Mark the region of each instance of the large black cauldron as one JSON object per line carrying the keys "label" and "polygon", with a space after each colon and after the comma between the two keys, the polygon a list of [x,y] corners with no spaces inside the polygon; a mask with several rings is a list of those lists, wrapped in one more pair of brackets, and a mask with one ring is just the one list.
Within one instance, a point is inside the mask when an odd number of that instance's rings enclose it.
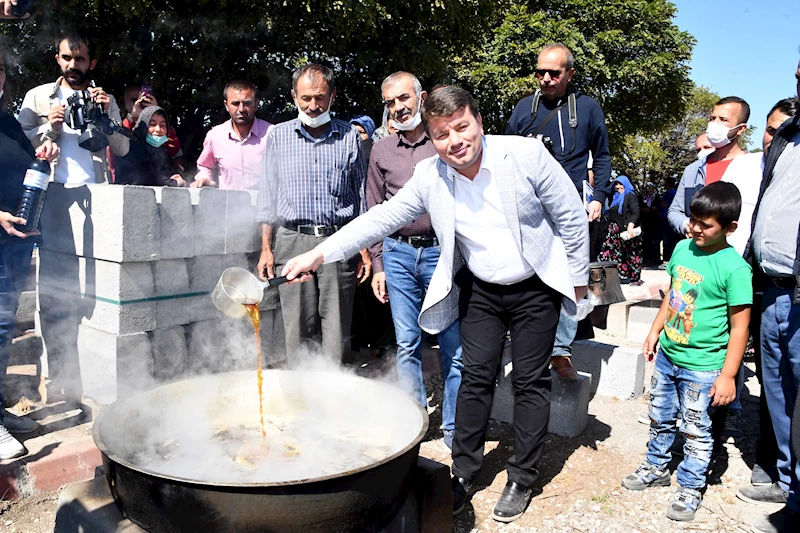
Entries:
{"label": "large black cauldron", "polygon": [[[176,429],[197,435],[202,446],[203,428],[259,423],[255,371],[204,376],[168,384],[117,402],[102,411],[92,430],[94,439],[103,456],[105,471],[114,498],[123,515],[151,533],[196,532],[294,532],[361,533],[376,530],[388,521],[409,490],[409,472],[417,460],[420,442],[428,429],[427,415],[407,394],[392,385],[340,373],[269,370],[264,372],[264,411],[268,417],[284,410],[317,409],[328,422],[340,416],[349,418],[341,424],[352,426],[353,407],[359,407],[364,427],[377,428],[393,444],[393,453],[385,458],[348,471],[302,479],[271,481],[234,479],[225,479],[226,473],[213,458],[187,474],[187,463],[169,457],[154,464],[147,459],[154,450],[163,454],[163,436]],[[302,453],[295,460],[304,460]]]}

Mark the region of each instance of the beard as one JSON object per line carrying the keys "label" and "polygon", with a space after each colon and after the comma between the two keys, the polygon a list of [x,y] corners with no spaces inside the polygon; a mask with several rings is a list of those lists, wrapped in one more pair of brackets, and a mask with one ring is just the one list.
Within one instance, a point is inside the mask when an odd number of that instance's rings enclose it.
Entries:
{"label": "beard", "polygon": [[[84,85],[88,79],[89,75],[89,72],[84,72],[77,69],[68,69],[62,72],[65,79],[71,87],[80,86]],[[74,76],[74,78],[70,78],[69,76]]]}

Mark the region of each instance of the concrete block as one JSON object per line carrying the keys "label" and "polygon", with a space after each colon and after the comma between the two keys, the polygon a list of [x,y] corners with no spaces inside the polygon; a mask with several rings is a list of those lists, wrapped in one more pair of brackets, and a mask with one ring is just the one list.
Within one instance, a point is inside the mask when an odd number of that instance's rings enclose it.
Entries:
{"label": "concrete block", "polygon": [[39,292],[82,314],[81,323],[113,334],[124,334],[153,330],[156,326],[156,301],[148,301],[156,295],[152,269],[150,262],[118,263],[91,258],[85,258],[41,249],[38,273]]}
{"label": "concrete block", "polygon": [[156,294],[160,297],[171,296],[184,296],[179,298],[169,299],[160,299],[156,301],[156,328],[163,328],[191,323],[191,297],[185,296],[191,292],[186,261],[182,259],[169,259],[152,262]]}
{"label": "concrete block", "polygon": [[21,293],[16,313],[16,323],[18,329],[28,329],[34,325],[34,315],[36,308],[36,293],[34,289],[33,291],[25,291]]}
{"label": "concrete block", "polygon": [[223,255],[211,255],[209,256],[200,256],[187,260],[187,265],[191,294],[203,293],[191,298],[191,322],[220,319],[223,315],[215,308],[209,294],[216,285],[224,269]]}
{"label": "concrete block", "polygon": [[149,336],[145,333],[137,333],[126,335],[116,335],[98,330],[82,324],[78,330],[77,342],[84,394],[102,404],[107,404],[153,385],[154,363]]}
{"label": "concrete block", "polygon": [[256,221],[257,211],[256,199],[257,191],[231,190],[227,192],[225,216],[225,253],[248,253],[260,251],[260,223]]}
{"label": "concrete block", "polygon": [[241,268],[254,272],[254,269],[251,270],[249,267],[249,260],[247,255],[243,253],[234,253],[228,254],[226,253],[222,258],[223,266],[223,270],[228,268],[235,267]]}
{"label": "concrete block", "polygon": [[[555,371],[551,370],[552,383],[551,394],[549,432],[566,437],[574,437],[582,433],[588,422],[588,406],[590,398],[591,375],[579,371],[579,379],[575,382],[568,382],[560,379]],[[513,423],[514,404],[513,369],[511,350],[511,342],[507,341],[501,357],[501,371],[498,378],[490,414],[491,419],[506,423]]]}
{"label": "concrete block", "polygon": [[194,256],[194,223],[192,202],[189,189],[170,187],[154,187],[160,223],[160,234],[159,259],[185,258]]}
{"label": "concrete block", "polygon": [[640,350],[606,344],[598,342],[581,340],[573,342],[573,363],[579,370],[592,374],[591,393],[603,396],[615,397],[621,399],[632,399],[640,397],[644,390],[644,377],[645,363]]}
{"label": "concrete block", "polygon": [[578,372],[578,380],[573,382],[563,380],[559,378],[555,370],[551,370],[552,384],[550,414],[548,432],[558,435],[571,438],[576,437],[582,433],[588,424],[588,406],[591,395],[591,375],[584,372]]}
{"label": "concrete block", "polygon": [[188,352],[184,328],[179,326],[154,330],[149,335],[154,364],[154,378],[158,381],[169,381],[185,376],[189,371]]}
{"label": "concrete block", "polygon": [[631,340],[643,342],[647,336],[658,313],[662,300],[658,299],[650,299],[637,302],[629,308],[626,334],[626,338]]}
{"label": "concrete block", "polygon": [[211,188],[203,188],[199,189],[189,189],[192,204],[195,236],[194,243],[194,256],[215,255],[225,253],[225,227],[227,200],[228,191]]}
{"label": "concrete block", "polygon": [[189,372],[193,374],[204,374],[222,372],[224,367],[224,354],[221,353],[222,333],[219,320],[205,320],[192,323],[185,327],[186,339],[188,350],[188,360]]}
{"label": "concrete block", "polygon": [[160,244],[160,220],[153,188],[146,187],[97,184],[76,186],[52,183],[48,190],[48,196],[42,215],[43,249],[118,262],[149,261],[158,259]]}

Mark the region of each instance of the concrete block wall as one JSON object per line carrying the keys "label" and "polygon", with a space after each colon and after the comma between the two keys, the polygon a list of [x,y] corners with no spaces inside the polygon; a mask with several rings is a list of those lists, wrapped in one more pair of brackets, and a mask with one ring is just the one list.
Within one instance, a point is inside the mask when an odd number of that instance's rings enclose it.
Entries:
{"label": "concrete block wall", "polygon": [[[224,269],[233,266],[254,270],[260,251],[260,226],[256,221],[257,191],[232,191],[107,185],[103,184],[75,186],[51,183],[42,217],[43,236],[37,275],[38,301],[55,308],[46,313],[37,313],[37,330],[42,332],[48,349],[80,361],[84,394],[102,403],[162,381],[177,379],[190,373],[256,369],[254,332],[247,318],[232,319],[217,312],[209,296]],[[282,319],[277,291],[270,291],[260,306],[262,315],[261,334],[265,366],[276,363],[286,358]]]}

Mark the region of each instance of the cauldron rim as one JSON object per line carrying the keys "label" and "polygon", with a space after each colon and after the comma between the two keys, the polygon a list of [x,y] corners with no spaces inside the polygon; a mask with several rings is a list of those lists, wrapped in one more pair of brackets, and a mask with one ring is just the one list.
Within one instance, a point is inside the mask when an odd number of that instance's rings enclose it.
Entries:
{"label": "cauldron rim", "polygon": [[[272,482],[240,482],[214,481],[186,478],[152,471],[135,464],[115,454],[106,444],[100,434],[105,418],[112,416],[116,410],[123,409],[126,403],[132,402],[137,398],[157,390],[178,387],[190,381],[206,379],[212,376],[228,376],[238,374],[251,374],[252,370],[219,374],[203,375],[160,384],[113,403],[102,410],[93,425],[92,432],[93,439],[99,451],[111,461],[117,463],[146,476],[198,487],[219,487],[247,489],[275,487],[285,487],[305,485],[348,477],[372,470],[397,459],[419,445],[429,429],[429,420],[427,412],[409,396],[409,401],[416,406],[421,416],[422,426],[418,434],[403,448],[381,460],[373,462],[359,468],[329,475],[303,479]],[[394,385],[369,378],[353,375],[345,375],[350,379],[359,380],[386,387],[394,387]],[[281,370],[271,369],[264,372],[295,372],[290,370]]]}

